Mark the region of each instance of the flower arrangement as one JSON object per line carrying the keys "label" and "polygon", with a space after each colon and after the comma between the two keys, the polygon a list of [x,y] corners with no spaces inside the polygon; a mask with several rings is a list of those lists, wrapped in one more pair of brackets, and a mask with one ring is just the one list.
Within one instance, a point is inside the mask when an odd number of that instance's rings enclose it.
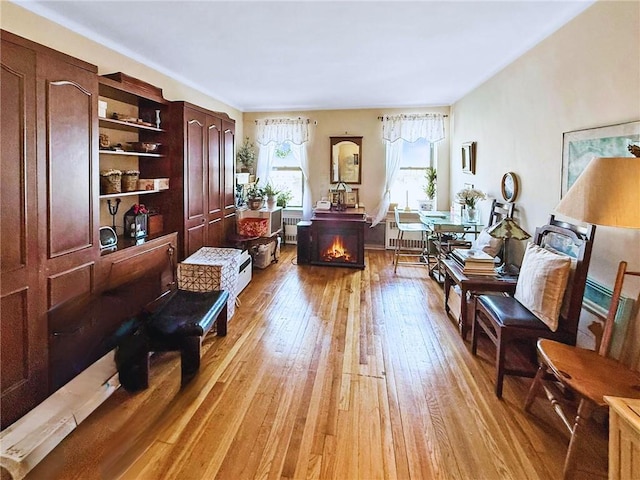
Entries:
{"label": "flower arrangement", "polygon": [[142,214],[146,214],[149,212],[147,208],[144,204],[134,204],[132,207],[133,214],[136,215]]}
{"label": "flower arrangement", "polygon": [[486,194],[478,189],[472,188],[466,188],[457,192],[456,197],[456,201],[474,210],[478,201],[486,199]]}

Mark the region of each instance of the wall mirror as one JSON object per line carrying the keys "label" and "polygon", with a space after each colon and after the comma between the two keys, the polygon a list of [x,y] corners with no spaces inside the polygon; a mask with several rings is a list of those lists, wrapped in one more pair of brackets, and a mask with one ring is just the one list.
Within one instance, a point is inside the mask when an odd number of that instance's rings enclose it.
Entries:
{"label": "wall mirror", "polygon": [[361,171],[362,159],[361,155],[362,143],[362,137],[330,137],[331,144],[330,173],[330,182],[333,183],[343,182],[347,184],[361,184]]}

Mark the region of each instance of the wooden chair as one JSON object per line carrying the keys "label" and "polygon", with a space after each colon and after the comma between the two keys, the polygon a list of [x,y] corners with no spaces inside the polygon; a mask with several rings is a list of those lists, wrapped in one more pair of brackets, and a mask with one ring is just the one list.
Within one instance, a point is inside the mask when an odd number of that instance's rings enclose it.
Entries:
{"label": "wooden chair", "polygon": [[[538,338],[549,338],[568,344],[575,345],[579,318],[591,254],[595,229],[594,224],[583,227],[559,221],[551,214],[548,224],[537,228],[534,237],[534,244],[561,256],[567,254],[573,258],[572,277],[566,284],[571,286],[566,288],[564,295],[564,305],[557,318],[557,329],[553,330],[535,314],[515,298],[518,294],[518,284],[515,295],[480,295],[476,297],[475,313],[472,328],[472,354],[476,356],[478,339],[481,330],[485,332],[496,348],[496,377],[495,392],[497,397],[501,399],[504,375],[512,375],[533,377],[536,369],[528,370],[509,368],[505,365],[506,352],[511,344],[522,341],[531,342],[531,347]],[[530,281],[521,275],[517,283]]]}
{"label": "wooden chair", "polygon": [[[560,417],[570,433],[571,437],[564,465],[564,478],[570,478],[576,466],[576,458],[577,444],[586,423],[596,409],[608,408],[603,396],[614,396],[628,398],[640,398],[640,374],[630,369],[613,359],[607,357],[612,335],[624,274],[640,276],[640,272],[626,272],[627,262],[620,262],[614,287],[612,301],[605,322],[603,335],[598,352],[572,346],[546,339],[540,339],[537,343],[540,366],[528,393],[524,407],[525,411],[529,411],[535,397],[543,389],[556,412]],[[580,399],[576,417],[572,420],[565,410],[568,404],[557,385],[557,383],[574,393]]]}
{"label": "wooden chair", "polygon": [[[418,212],[404,212],[396,208],[394,212],[395,220],[398,230],[398,234],[395,245],[393,262],[394,264],[394,273],[396,273],[399,264],[408,265],[412,265],[429,266],[430,261],[428,247],[428,239],[429,227],[421,222]],[[407,247],[407,242],[404,238],[405,233],[420,233],[420,240],[417,240],[417,247],[411,248]],[[400,261],[402,257],[409,258],[413,258],[413,261]]]}
{"label": "wooden chair", "polygon": [[495,199],[493,199],[491,207],[487,227],[489,227],[500,222],[504,218],[513,218],[515,204],[510,202],[501,202]]}

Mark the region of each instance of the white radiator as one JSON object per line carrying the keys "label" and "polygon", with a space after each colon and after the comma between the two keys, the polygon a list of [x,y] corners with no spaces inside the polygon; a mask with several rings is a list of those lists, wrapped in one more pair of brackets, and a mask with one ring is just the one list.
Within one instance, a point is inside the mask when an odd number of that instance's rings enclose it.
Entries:
{"label": "white radiator", "polygon": [[[393,217],[389,216],[386,221],[385,244],[385,248],[392,250],[396,248],[398,233],[397,225]],[[422,234],[419,232],[405,232],[403,238],[401,247],[406,250],[413,250],[420,251],[423,249],[422,238]]]}
{"label": "white radiator", "polygon": [[297,244],[297,224],[302,218],[302,212],[294,211],[286,211],[283,215],[283,227],[284,232],[283,234],[285,244]]}

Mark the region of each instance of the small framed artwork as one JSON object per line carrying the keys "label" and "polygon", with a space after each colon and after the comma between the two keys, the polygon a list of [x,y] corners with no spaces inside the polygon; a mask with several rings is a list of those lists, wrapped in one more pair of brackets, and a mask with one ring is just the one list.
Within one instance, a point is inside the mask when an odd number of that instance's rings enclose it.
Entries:
{"label": "small framed artwork", "polygon": [[476,168],[476,142],[467,142],[462,144],[461,154],[462,164],[462,172],[470,174],[475,174]]}
{"label": "small framed artwork", "polygon": [[339,202],[339,192],[336,190],[329,190],[329,200],[332,205],[337,205]]}
{"label": "small framed artwork", "polygon": [[345,192],[345,205],[348,207],[355,207],[357,206],[359,202],[358,189],[354,188],[352,188],[350,192]]}

